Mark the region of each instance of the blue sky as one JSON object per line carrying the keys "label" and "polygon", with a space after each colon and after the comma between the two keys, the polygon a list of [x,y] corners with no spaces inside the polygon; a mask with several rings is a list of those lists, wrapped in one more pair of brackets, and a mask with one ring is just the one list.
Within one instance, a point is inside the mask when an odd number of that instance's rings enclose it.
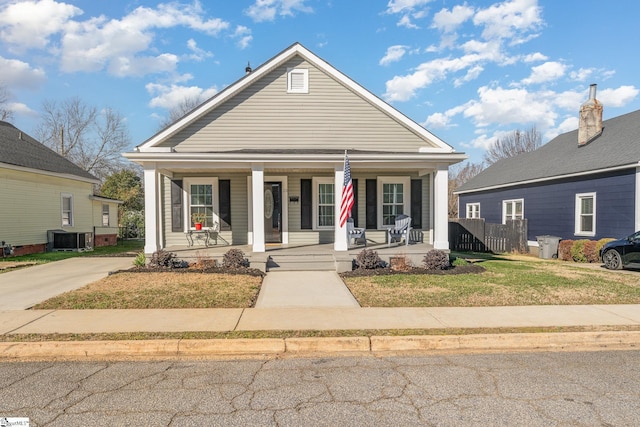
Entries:
{"label": "blue sky", "polygon": [[640,4],[637,0],[504,0],[233,0],[159,2],[142,0],[0,0],[0,79],[10,90],[16,125],[33,136],[44,99],[59,101],[76,96],[97,107],[112,107],[126,116],[133,148],[157,132],[160,120],[187,96],[207,98],[242,77],[248,61],[255,68],[297,41],[458,150],[468,153],[471,161],[480,161],[486,148],[502,135],[535,125],[545,141],[577,127],[578,107],[587,98],[589,84],[598,83],[597,97],[604,105],[605,120],[640,108],[640,71],[638,51]]}

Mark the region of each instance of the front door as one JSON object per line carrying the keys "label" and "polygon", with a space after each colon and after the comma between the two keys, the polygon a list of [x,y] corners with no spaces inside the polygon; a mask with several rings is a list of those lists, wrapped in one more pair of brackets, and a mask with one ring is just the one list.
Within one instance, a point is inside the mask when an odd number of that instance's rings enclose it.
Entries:
{"label": "front door", "polygon": [[264,217],[265,243],[282,243],[282,182],[264,182]]}

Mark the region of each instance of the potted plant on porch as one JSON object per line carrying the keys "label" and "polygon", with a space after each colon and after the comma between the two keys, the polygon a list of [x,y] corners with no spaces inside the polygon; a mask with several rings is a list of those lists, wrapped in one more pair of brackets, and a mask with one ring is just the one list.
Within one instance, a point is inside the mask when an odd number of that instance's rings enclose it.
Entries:
{"label": "potted plant on porch", "polygon": [[202,226],[206,221],[206,214],[202,212],[196,212],[191,215],[191,217],[192,221],[196,230],[202,230]]}

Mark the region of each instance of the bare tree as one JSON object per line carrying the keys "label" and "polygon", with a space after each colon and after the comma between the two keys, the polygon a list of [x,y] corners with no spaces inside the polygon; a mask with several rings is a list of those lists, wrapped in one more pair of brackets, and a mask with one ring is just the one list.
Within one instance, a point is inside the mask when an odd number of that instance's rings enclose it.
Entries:
{"label": "bare tree", "polygon": [[53,101],[44,101],[43,106],[43,112],[41,122],[36,133],[41,142],[95,176],[102,180],[107,176],[123,167],[124,160],[120,154],[130,145],[130,139],[125,119],[120,113],[108,107],[100,111],[95,107],[87,104],[77,97],[68,99],[60,103]]}
{"label": "bare tree", "polygon": [[14,117],[13,111],[10,108],[9,102],[11,98],[11,94],[10,92],[4,83],[0,83],[0,120],[5,121],[12,121]]}
{"label": "bare tree", "polygon": [[168,115],[159,125],[159,129],[163,129],[169,126],[177,121],[201,104],[202,100],[198,95],[194,97],[187,97],[177,106],[170,110]]}
{"label": "bare tree", "polygon": [[449,218],[457,218],[459,210],[458,203],[458,196],[454,194],[457,189],[469,180],[477,175],[484,169],[484,165],[481,163],[475,163],[468,162],[454,166],[449,169],[448,190],[448,210]]}
{"label": "bare tree", "polygon": [[527,131],[516,130],[501,139],[497,139],[491,148],[487,150],[484,156],[484,162],[489,166],[502,159],[513,157],[521,153],[526,152],[534,151],[542,145],[542,140],[541,135],[537,130],[535,126]]}

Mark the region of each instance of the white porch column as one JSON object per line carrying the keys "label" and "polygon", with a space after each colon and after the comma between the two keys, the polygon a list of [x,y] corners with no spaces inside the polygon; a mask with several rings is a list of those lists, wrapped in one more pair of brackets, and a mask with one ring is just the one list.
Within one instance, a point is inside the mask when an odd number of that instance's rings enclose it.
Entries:
{"label": "white porch column", "polygon": [[348,242],[346,232],[346,224],[341,228],[339,224],[340,214],[340,208],[342,197],[342,193],[344,182],[344,165],[342,162],[340,165],[336,166],[335,171],[334,194],[335,194],[334,205],[335,210],[334,213],[335,222],[334,233],[334,251],[348,251]]}
{"label": "white porch column", "polygon": [[253,232],[253,239],[252,252],[265,252],[265,240],[264,217],[264,168],[263,164],[252,164],[252,175],[251,179],[252,183],[252,210]]}
{"label": "white porch column", "polygon": [[434,195],[434,237],[433,241],[434,249],[449,250],[448,231],[448,165],[438,165],[437,169],[434,173],[433,187]]}
{"label": "white porch column", "polygon": [[144,190],[145,212],[145,241],[144,252],[147,254],[152,254],[161,248],[161,240],[159,216],[159,205],[160,199],[159,192],[160,188],[159,181],[159,175],[156,169],[156,163],[144,164]]}

